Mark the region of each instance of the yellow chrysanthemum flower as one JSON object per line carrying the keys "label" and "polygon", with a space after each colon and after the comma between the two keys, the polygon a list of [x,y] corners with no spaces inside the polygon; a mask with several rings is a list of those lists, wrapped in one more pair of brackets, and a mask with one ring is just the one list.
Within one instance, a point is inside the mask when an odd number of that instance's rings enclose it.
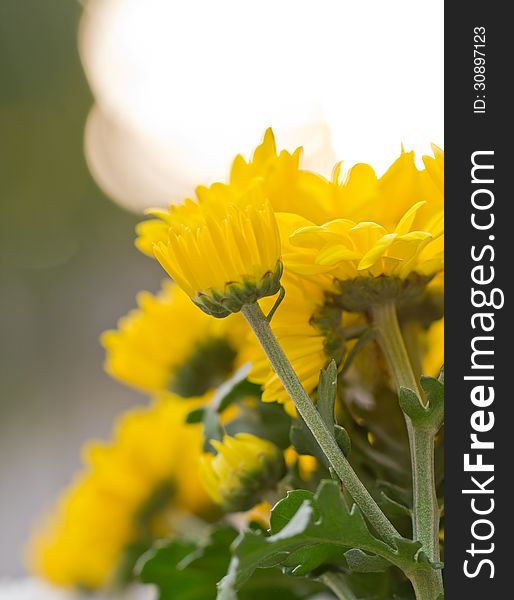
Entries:
{"label": "yellow chrysanthemum flower", "polygon": [[240,310],[242,306],[263,297],[275,294],[279,290],[282,265],[280,258],[280,238],[273,210],[260,185],[255,185],[240,196],[233,198],[230,189],[220,185],[203,191],[198,203],[190,202],[171,209],[167,240],[154,243],[154,255],[166,271],[203,311],[215,317],[223,317]]}
{"label": "yellow chrysanthemum flower", "polygon": [[[225,183],[216,183],[209,187],[199,186],[196,190],[196,196],[202,202],[214,196],[235,202],[258,182],[264,195],[270,202],[275,212],[295,213],[320,224],[332,218],[334,204],[337,193],[333,183],[313,172],[301,168],[302,148],[297,148],[293,153],[283,150],[278,153],[272,129],[267,129],[262,142],[256,149],[248,162],[239,154],[232,163],[229,182]],[[176,212],[172,204],[168,211],[160,209],[152,209],[147,212],[157,218],[144,221],[138,224],[136,228],[137,235],[136,244],[139,250],[150,256],[154,255],[153,246],[159,242],[166,242],[170,225],[176,216],[183,219],[184,213]],[[183,204],[190,206],[195,202],[188,198]]]}
{"label": "yellow chrysanthemum flower", "polygon": [[213,507],[198,478],[198,465],[202,444],[202,434],[200,425],[186,425],[183,420],[190,407],[179,399],[170,397],[147,408],[136,408],[123,415],[116,425],[112,441],[108,443],[89,443],[84,450],[85,469],[63,495],[49,520],[35,535],[30,547],[29,560],[32,571],[55,584],[96,589],[112,581],[128,547],[137,543],[149,544],[156,536],[168,531],[174,510],[201,514]]}
{"label": "yellow chrysanthemum flower", "polygon": [[[290,235],[287,251],[282,252],[285,268],[304,276],[323,274],[329,276],[344,297],[345,307],[349,310],[361,310],[381,299],[390,299],[402,294],[414,294],[443,269],[444,259],[443,233],[444,229],[443,210],[436,197],[430,200],[418,199],[422,196],[421,173],[416,170],[410,153],[404,153],[380,181],[381,194],[370,194],[371,201],[357,206],[341,206],[344,212],[341,216],[322,225],[304,224]],[[352,213],[367,220],[356,221],[351,218]]]}
{"label": "yellow chrysanthemum flower", "polygon": [[240,315],[233,315],[223,321],[214,320],[196,309],[187,295],[176,285],[168,281],[156,296],[144,291],[138,295],[138,308],[119,320],[118,329],[105,332],[100,339],[106,350],[105,367],[108,373],[123,382],[150,393],[171,391],[185,397],[198,396],[217,386],[242,364],[240,351],[241,339],[246,330],[246,325]]}
{"label": "yellow chrysanthemum flower", "polygon": [[229,512],[238,512],[248,510],[262,500],[262,494],[273,488],[285,474],[285,463],[283,453],[276,445],[271,442],[247,433],[238,433],[233,437],[225,435],[222,442],[211,439],[211,443],[218,454],[204,453],[201,458],[200,469],[200,475],[205,487],[211,498],[225,510]]}

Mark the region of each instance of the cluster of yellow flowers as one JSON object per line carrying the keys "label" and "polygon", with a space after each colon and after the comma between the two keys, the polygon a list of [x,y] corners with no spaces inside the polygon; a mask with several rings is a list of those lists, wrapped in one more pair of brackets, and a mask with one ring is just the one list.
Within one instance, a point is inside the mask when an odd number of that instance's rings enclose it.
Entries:
{"label": "cluster of yellow flowers", "polygon": [[[142,252],[155,257],[175,282],[166,282],[157,297],[145,292],[138,297],[138,308],[120,320],[117,330],[103,334],[107,371],[119,380],[160,398],[150,409],[135,411],[122,418],[111,445],[95,447],[86,453],[86,471],[63,498],[49,526],[36,537],[31,556],[38,572],[59,583],[96,587],[109,581],[125,547],[138,539],[138,516],[160,487],[170,483],[170,497],[153,515],[147,533],[150,537],[174,509],[200,513],[209,503],[198,482],[201,478],[210,498],[226,510],[246,510],[262,500],[261,488],[274,486],[285,472],[283,452],[270,442],[244,432],[212,442],[212,452],[202,452],[201,426],[183,423],[193,405],[209,403],[213,391],[245,363],[250,363],[249,380],[262,386],[262,401],[282,403],[289,414],[295,416],[295,407],[239,312],[244,306],[258,301],[265,313],[274,312],[270,326],[308,394],[315,394],[320,372],[333,358],[339,367],[353,342],[349,332],[366,326],[369,307],[383,299],[393,299],[400,306],[441,294],[443,265],[443,152],[434,146],[434,157],[423,157],[425,168],[417,169],[412,152],[403,152],[383,176],[378,177],[370,166],[359,163],[343,176],[337,164],[330,181],[301,167],[301,149],[277,152],[272,131],[268,130],[249,161],[237,155],[228,182],[197,188],[196,197],[168,210],[151,210],[152,218],[138,225],[136,245]],[[424,373],[436,375],[443,362],[442,320],[421,319],[416,328]],[[286,293],[278,308],[275,304],[278,291]]]}

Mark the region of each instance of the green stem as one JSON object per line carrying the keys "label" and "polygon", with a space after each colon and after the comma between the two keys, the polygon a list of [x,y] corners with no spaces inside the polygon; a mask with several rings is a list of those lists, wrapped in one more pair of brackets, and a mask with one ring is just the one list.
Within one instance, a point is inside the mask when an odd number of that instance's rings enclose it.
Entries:
{"label": "green stem", "polygon": [[419,600],[437,600],[443,596],[442,578],[435,575],[441,572],[439,571],[418,570],[409,577],[414,590],[416,599]]}
{"label": "green stem", "polygon": [[[424,551],[432,562],[440,562],[439,543],[439,511],[435,487],[434,460],[434,440],[435,432],[414,427],[410,418],[405,415],[410,446],[413,486],[413,537],[421,542]],[[403,387],[408,388],[416,392],[421,400],[423,397],[413,371],[398,322],[395,304],[391,302],[375,305],[372,309],[372,314],[379,341],[398,391]],[[434,598],[442,592],[442,576],[440,571],[433,571],[439,583],[437,593]]]}
{"label": "green stem", "polygon": [[269,323],[257,303],[242,306],[241,312],[247,320],[264,350],[277,375],[294,403],[299,413],[311,431],[335,472],[338,476],[355,502],[381,537],[390,544],[394,546],[394,539],[400,535],[371,496],[354,471],[339,447],[301,383],[290,363],[273,333]]}
{"label": "green stem", "polygon": [[340,600],[357,600],[357,598],[348,585],[343,574],[335,572],[328,571],[319,576],[319,580],[329,588],[336,596]]}

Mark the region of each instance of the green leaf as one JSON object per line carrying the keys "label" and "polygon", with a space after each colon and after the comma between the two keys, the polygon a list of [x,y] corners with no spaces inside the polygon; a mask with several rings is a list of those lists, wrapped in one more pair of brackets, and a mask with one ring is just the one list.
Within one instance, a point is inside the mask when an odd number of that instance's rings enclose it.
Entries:
{"label": "green leaf", "polygon": [[329,543],[325,544],[320,544],[316,546],[315,550],[307,546],[298,549],[292,552],[281,564],[284,572],[296,577],[305,577],[329,565],[342,565],[343,561],[343,556],[340,548]]}
{"label": "green leaf", "polygon": [[261,386],[245,379],[240,381],[229,390],[225,389],[225,393],[218,398],[217,412],[221,414],[227,407],[236,402],[250,397],[260,398],[262,391]]}
{"label": "green leaf", "polygon": [[199,547],[193,543],[176,540],[151,550],[142,556],[138,564],[140,580],[144,583],[151,583],[157,585],[159,592],[159,600],[214,600],[216,596],[216,583],[227,570],[230,559],[228,548],[237,535],[236,531],[230,527],[225,526],[213,531],[205,544]]}
{"label": "green leaf", "polygon": [[[237,539],[233,550],[234,554],[228,574],[220,583],[220,595],[227,589],[239,589],[257,569],[281,565],[287,572],[304,575],[320,566],[328,559],[344,560],[345,553],[354,547],[373,556],[378,556],[407,572],[422,568],[432,568],[420,551],[420,543],[398,537],[394,549],[372,535],[360,511],[356,505],[349,509],[336,481],[324,480],[314,496],[305,491],[300,494],[291,494],[277,505],[278,515],[274,517],[275,527],[267,537],[260,532],[247,532]],[[218,600],[230,597],[219,595]]]}
{"label": "green leaf", "polygon": [[409,388],[401,387],[399,401],[401,407],[405,414],[409,416],[416,427],[427,429],[437,432],[440,428],[444,419],[444,384],[440,381],[432,377],[421,377],[420,383],[427,396],[427,406],[423,405],[417,393]]}
{"label": "green leaf", "polygon": [[270,518],[270,533],[275,534],[282,530],[296,513],[305,500],[312,500],[313,494],[311,491],[298,489],[298,490],[289,491],[285,498],[281,499],[273,508]]}
{"label": "green leaf", "polygon": [[391,565],[388,561],[376,555],[370,555],[357,548],[353,548],[344,553],[349,567],[354,571],[363,573],[378,572],[382,572],[389,568]]}
{"label": "green leaf", "polygon": [[[159,600],[215,600],[217,592],[217,582],[226,574],[231,559],[230,546],[238,534],[234,529],[224,524],[212,530],[205,541],[199,545],[192,542],[177,540],[158,545],[141,557],[138,563],[139,578],[142,582],[156,585],[159,591]],[[308,597],[312,593],[320,589],[319,585],[311,581],[299,582],[282,574],[276,569],[260,570],[248,583],[243,591],[236,596],[236,591],[227,586],[223,598],[227,600],[260,600],[265,597],[269,600],[298,600]]]}
{"label": "green leaf", "polygon": [[350,453],[351,449],[351,440],[349,435],[347,431],[341,426],[336,424],[334,427],[334,435],[337,443],[343,453],[347,458]]}
{"label": "green leaf", "polygon": [[421,385],[427,396],[429,402],[429,406],[436,429],[436,432],[440,428],[444,420],[444,370],[441,370],[442,380],[431,377],[422,376],[420,381]]}
{"label": "green leaf", "polygon": [[300,416],[293,420],[290,430],[290,442],[299,454],[315,456],[320,463],[328,469],[329,464],[327,459],[320,447],[317,441],[302,418]]}
{"label": "green leaf", "polygon": [[326,368],[321,370],[318,388],[317,401],[317,409],[330,432],[333,432],[334,428],[334,411],[337,388],[337,369],[335,361],[333,359]]}
{"label": "green leaf", "polygon": [[405,516],[410,518],[412,515],[412,511],[409,507],[402,503],[395,500],[389,496],[383,491],[381,491],[379,501],[381,507],[385,507],[388,513],[400,516]]}
{"label": "green leaf", "polygon": [[399,402],[403,411],[412,421],[415,425],[419,425],[423,424],[427,414],[427,410],[423,405],[417,393],[412,389],[404,387],[400,387]]}
{"label": "green leaf", "polygon": [[[356,382],[346,381],[341,395],[344,403],[343,408],[340,412],[341,423],[349,434],[352,444],[351,453],[348,458],[355,471],[376,501],[380,502],[380,481],[387,481],[407,490],[411,485],[411,471],[409,445],[405,425],[404,414],[399,406],[398,395],[387,386],[377,383],[372,387],[365,387],[379,375],[365,371],[368,376],[365,382]],[[403,536],[411,536],[411,518],[397,515],[385,512]],[[373,369],[376,361],[374,345],[370,345],[363,350],[360,360],[359,368]],[[385,490],[388,496],[399,502],[397,497]],[[399,500],[408,506],[409,502]]]}
{"label": "green leaf", "polygon": [[204,416],[205,410],[203,407],[192,410],[186,417],[185,422],[189,424],[200,423],[202,422]]}
{"label": "green leaf", "polygon": [[[321,449],[317,441],[301,417],[292,420],[290,431],[290,442],[299,454],[306,455],[310,455],[316,457],[319,463],[329,470],[330,466],[325,454]],[[338,424],[333,425],[335,439],[345,456],[348,456],[351,449],[351,443],[350,438],[346,430]]]}

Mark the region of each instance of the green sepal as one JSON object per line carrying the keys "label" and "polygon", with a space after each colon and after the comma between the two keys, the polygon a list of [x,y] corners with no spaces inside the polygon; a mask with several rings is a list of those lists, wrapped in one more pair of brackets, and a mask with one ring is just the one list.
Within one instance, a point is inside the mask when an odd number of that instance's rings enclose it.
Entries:
{"label": "green sepal", "polygon": [[268,271],[257,281],[252,278],[245,278],[240,282],[233,282],[227,283],[222,291],[212,289],[205,291],[198,291],[192,300],[202,311],[216,318],[224,318],[233,313],[239,312],[244,305],[256,303],[260,299],[269,296],[275,295],[280,289],[280,281],[283,270],[282,260],[278,260],[273,271]]}
{"label": "green sepal", "polygon": [[417,302],[424,294],[426,287],[433,277],[421,275],[413,272],[404,278],[382,275],[377,277],[367,276],[360,276],[354,279],[342,280],[336,280],[336,285],[340,293],[341,306],[346,310],[352,312],[362,312],[377,304],[393,301],[398,305],[407,305]]}

